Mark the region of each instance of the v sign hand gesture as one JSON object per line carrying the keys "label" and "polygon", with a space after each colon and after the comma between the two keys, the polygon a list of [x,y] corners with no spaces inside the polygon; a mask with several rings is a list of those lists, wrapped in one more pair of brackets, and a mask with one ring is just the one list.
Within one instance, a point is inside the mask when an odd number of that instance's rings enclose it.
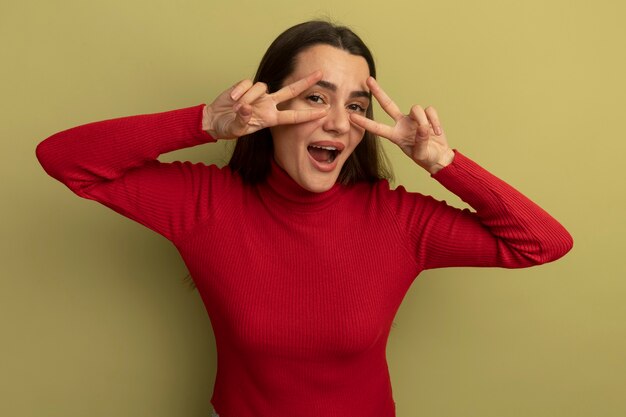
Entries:
{"label": "v sign hand gesture", "polygon": [[202,127],[215,139],[234,139],[261,129],[282,124],[297,124],[320,118],[326,115],[328,109],[292,110],[278,111],[277,104],[292,99],[313,85],[323,77],[321,71],[316,71],[308,76],[284,87],[273,93],[268,93],[266,84],[261,82],[253,83],[249,80],[242,81],[222,93],[209,105],[204,108]]}
{"label": "v sign hand gesture", "polygon": [[395,126],[388,126],[354,113],[350,115],[352,122],[361,127],[379,136],[386,138],[400,147],[411,159],[430,173],[434,174],[447,165],[451,163],[454,158],[454,153],[448,144],[447,139],[442,129],[436,110],[430,106],[425,109],[418,105],[413,105],[408,115],[404,115],[399,108],[382,89],[373,77],[368,77],[367,84],[372,93],[383,109],[395,122]]}

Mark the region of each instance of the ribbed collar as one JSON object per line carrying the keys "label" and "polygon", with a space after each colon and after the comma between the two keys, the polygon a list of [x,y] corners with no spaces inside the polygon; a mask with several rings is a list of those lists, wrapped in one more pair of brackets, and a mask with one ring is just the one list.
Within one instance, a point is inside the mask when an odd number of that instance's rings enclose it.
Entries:
{"label": "ribbed collar", "polygon": [[261,188],[263,191],[263,195],[285,208],[300,211],[317,211],[326,207],[332,203],[339,195],[342,187],[340,183],[335,183],[332,188],[327,191],[319,193],[312,192],[303,188],[297,183],[272,159],[270,173],[265,184]]}

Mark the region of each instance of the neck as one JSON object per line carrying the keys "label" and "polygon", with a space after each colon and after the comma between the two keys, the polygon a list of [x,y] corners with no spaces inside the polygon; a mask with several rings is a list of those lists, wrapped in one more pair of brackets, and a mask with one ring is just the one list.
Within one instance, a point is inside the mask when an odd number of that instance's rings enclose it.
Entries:
{"label": "neck", "polygon": [[291,178],[288,173],[284,170],[272,159],[270,173],[263,188],[267,193],[266,195],[274,201],[284,207],[300,211],[305,211],[318,210],[333,202],[342,186],[336,183],[327,191],[317,193],[307,190],[299,185],[296,181]]}

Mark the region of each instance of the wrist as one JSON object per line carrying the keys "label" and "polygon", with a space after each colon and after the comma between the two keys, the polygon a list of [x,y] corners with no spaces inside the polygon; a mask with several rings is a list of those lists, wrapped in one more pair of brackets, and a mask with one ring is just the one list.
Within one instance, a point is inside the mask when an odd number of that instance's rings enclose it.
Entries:
{"label": "wrist", "polygon": [[215,139],[218,139],[215,131],[212,126],[213,122],[213,111],[210,105],[205,105],[203,110],[202,123],[202,129]]}
{"label": "wrist", "polygon": [[439,159],[436,163],[430,166],[427,170],[431,175],[434,175],[442,169],[449,165],[453,162],[455,155],[453,149],[448,149]]}

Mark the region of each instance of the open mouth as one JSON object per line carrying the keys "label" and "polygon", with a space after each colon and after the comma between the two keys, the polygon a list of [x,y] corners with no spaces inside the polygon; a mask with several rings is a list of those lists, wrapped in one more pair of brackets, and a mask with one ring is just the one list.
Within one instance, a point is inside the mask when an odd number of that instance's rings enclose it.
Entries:
{"label": "open mouth", "polygon": [[317,162],[324,163],[332,163],[340,152],[336,147],[332,146],[309,145],[307,149],[309,153]]}

